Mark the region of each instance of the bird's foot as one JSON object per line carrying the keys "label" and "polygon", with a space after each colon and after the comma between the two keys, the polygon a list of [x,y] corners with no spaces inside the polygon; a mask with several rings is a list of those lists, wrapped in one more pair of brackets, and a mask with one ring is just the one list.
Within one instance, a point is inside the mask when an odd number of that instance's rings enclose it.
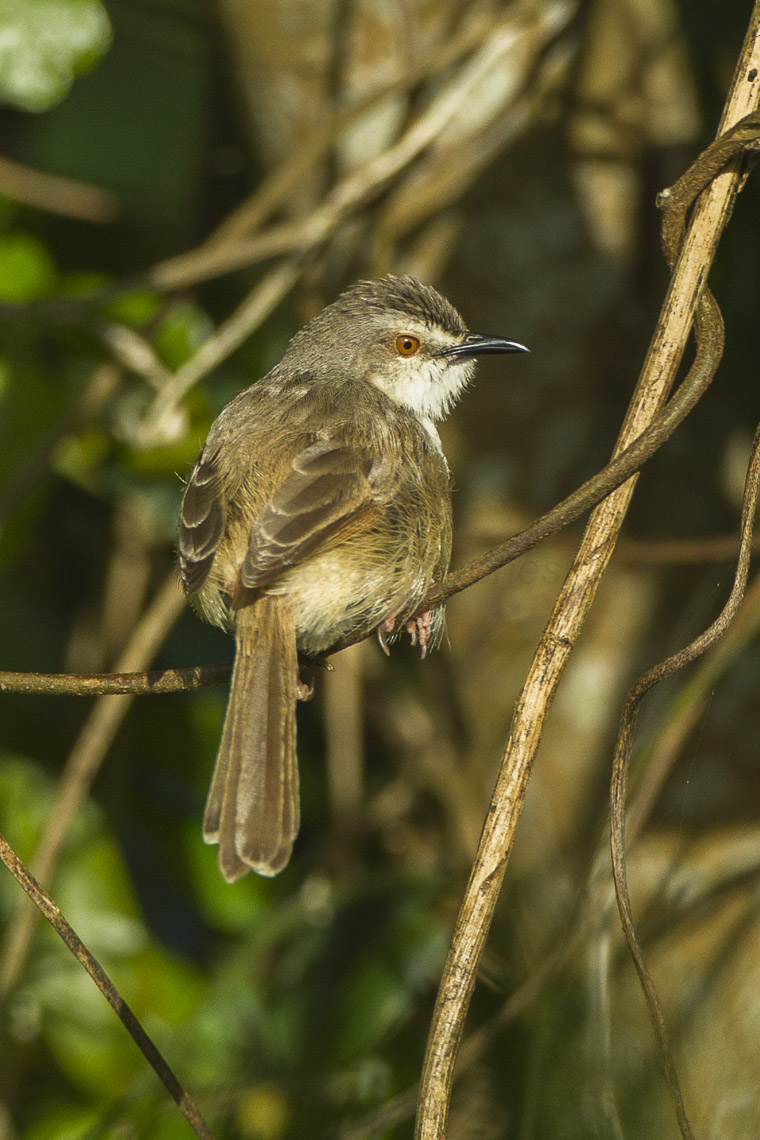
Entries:
{"label": "bird's foot", "polygon": [[315,690],[314,677],[314,670],[318,668],[332,672],[334,667],[325,657],[321,656],[308,657],[304,654],[298,653],[298,674],[296,682],[296,700],[301,701],[309,701],[313,698]]}
{"label": "bird's foot", "polygon": [[309,701],[313,698],[315,689],[313,679],[306,682],[299,677],[296,682],[296,699],[299,701]]}
{"label": "bird's foot", "polygon": [[382,650],[386,656],[390,656],[390,650],[387,641],[387,636],[392,633],[395,627],[397,618],[394,615],[386,619],[377,627],[377,635],[378,641]]}
{"label": "bird's foot", "polygon": [[[433,623],[431,610],[425,609],[406,620],[404,625],[413,646],[419,646],[421,658],[425,658],[429,646]],[[389,656],[390,652],[388,647],[387,636],[392,633],[397,623],[396,615],[388,618],[377,627],[377,635],[379,643],[384,653]]]}
{"label": "bird's foot", "polygon": [[424,609],[407,620],[404,626],[410,637],[412,646],[419,646],[421,660],[426,657],[430,641],[433,625],[432,612],[428,609]]}

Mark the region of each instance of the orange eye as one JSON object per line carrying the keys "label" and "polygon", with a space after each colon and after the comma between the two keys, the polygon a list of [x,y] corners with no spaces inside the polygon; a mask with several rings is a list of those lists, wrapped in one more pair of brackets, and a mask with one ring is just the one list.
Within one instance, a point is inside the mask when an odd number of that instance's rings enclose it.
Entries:
{"label": "orange eye", "polygon": [[398,337],[395,342],[395,346],[398,353],[404,357],[410,357],[416,354],[421,348],[421,341],[415,336],[406,334]]}

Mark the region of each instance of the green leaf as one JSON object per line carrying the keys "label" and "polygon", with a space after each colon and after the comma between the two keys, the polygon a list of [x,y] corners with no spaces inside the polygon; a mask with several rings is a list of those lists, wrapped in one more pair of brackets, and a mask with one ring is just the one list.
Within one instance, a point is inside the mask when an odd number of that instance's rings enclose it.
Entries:
{"label": "green leaf", "polygon": [[246,1089],[240,1096],[236,1109],[235,1120],[241,1135],[248,1140],[279,1140],[286,1133],[291,1111],[287,1093],[274,1082],[261,1082]]}
{"label": "green leaf", "polygon": [[100,1109],[87,1106],[77,1106],[55,1107],[44,1109],[39,1117],[23,1134],[23,1140],[85,1140],[92,1135],[93,1130],[98,1124],[102,1114]]}
{"label": "green leaf", "polygon": [[178,302],[167,312],[158,329],[155,342],[157,351],[164,362],[172,369],[178,368],[188,360],[214,332],[214,326],[209,316],[198,306],[190,302]]}
{"label": "green leaf", "polygon": [[[0,302],[23,303],[49,294],[57,282],[57,270],[47,247],[33,235],[21,232],[13,232],[0,235]],[[3,53],[0,48],[0,60]]]}
{"label": "green leaf", "polygon": [[94,487],[96,483],[94,476],[109,450],[109,441],[102,431],[95,427],[84,430],[77,435],[68,436],[59,443],[53,455],[53,465],[55,470],[77,484],[86,488]]}
{"label": "green leaf", "polygon": [[370,959],[359,966],[344,987],[345,1003],[339,1036],[344,1058],[360,1056],[378,1043],[408,1007],[411,996],[400,983],[398,976],[382,961]]}
{"label": "green leaf", "polygon": [[44,111],[61,101],[67,94],[76,76],[89,69],[111,44],[111,29],[107,14],[100,0],[2,0],[0,7],[0,100],[27,111]]}
{"label": "green leaf", "polygon": [[152,291],[142,290],[121,295],[104,307],[103,314],[112,320],[126,324],[132,327],[139,328],[154,318],[165,301],[160,294]]}

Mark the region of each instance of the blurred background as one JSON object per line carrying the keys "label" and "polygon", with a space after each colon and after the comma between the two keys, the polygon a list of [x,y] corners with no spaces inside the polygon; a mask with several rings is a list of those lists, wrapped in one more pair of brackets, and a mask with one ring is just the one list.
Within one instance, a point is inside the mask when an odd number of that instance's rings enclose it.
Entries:
{"label": "blurred background", "polygon": [[[531,347],[527,358],[488,361],[442,434],[455,478],[456,566],[543,513],[608,459],[667,285],[654,195],[675,180],[714,134],[751,9],[750,0],[361,0],[4,0],[0,19],[0,668],[39,671],[143,669],[230,661],[231,642],[186,611],[174,578],[173,532],[184,479],[220,407],[275,363],[292,333],[355,278],[409,271],[441,288],[478,332],[508,335]],[[253,1140],[411,1136],[414,1095],[438,979],[520,683],[572,556],[579,525],[449,602],[448,646],[425,662],[400,644],[388,662],[371,642],[339,655],[298,717],[304,822],[291,864],[277,879],[223,884],[199,824],[223,714],[225,690],[106,700],[3,694],[0,704],[0,829],[35,870],[159,1045],[221,1138]],[[641,476],[627,527],[550,716],[467,1026],[471,1039],[455,1085],[450,1140],[677,1136],[652,1034],[612,901],[606,841],[607,784],[623,694],[640,672],[696,635],[719,611],[730,589],[744,469],[760,403],[757,396],[758,182],[750,177],[724,237],[711,280],[727,323],[727,351],[711,392]],[[757,778],[760,585],[752,584],[735,627],[705,660],[649,697],[640,722],[631,789],[640,833],[628,867],[645,950],[662,996],[694,1129],[703,1137],[755,1138],[760,1117],[760,784]],[[191,1131],[90,980],[50,930],[30,920],[14,880],[0,874],[2,1028],[0,1046],[1,1140],[179,1140]]]}

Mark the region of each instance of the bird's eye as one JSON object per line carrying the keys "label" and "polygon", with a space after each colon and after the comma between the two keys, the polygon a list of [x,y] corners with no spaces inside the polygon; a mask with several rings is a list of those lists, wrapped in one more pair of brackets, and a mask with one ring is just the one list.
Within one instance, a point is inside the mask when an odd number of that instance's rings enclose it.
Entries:
{"label": "bird's eye", "polygon": [[415,336],[406,334],[398,337],[395,342],[395,346],[398,353],[404,357],[410,357],[416,354],[421,348],[421,341]]}

